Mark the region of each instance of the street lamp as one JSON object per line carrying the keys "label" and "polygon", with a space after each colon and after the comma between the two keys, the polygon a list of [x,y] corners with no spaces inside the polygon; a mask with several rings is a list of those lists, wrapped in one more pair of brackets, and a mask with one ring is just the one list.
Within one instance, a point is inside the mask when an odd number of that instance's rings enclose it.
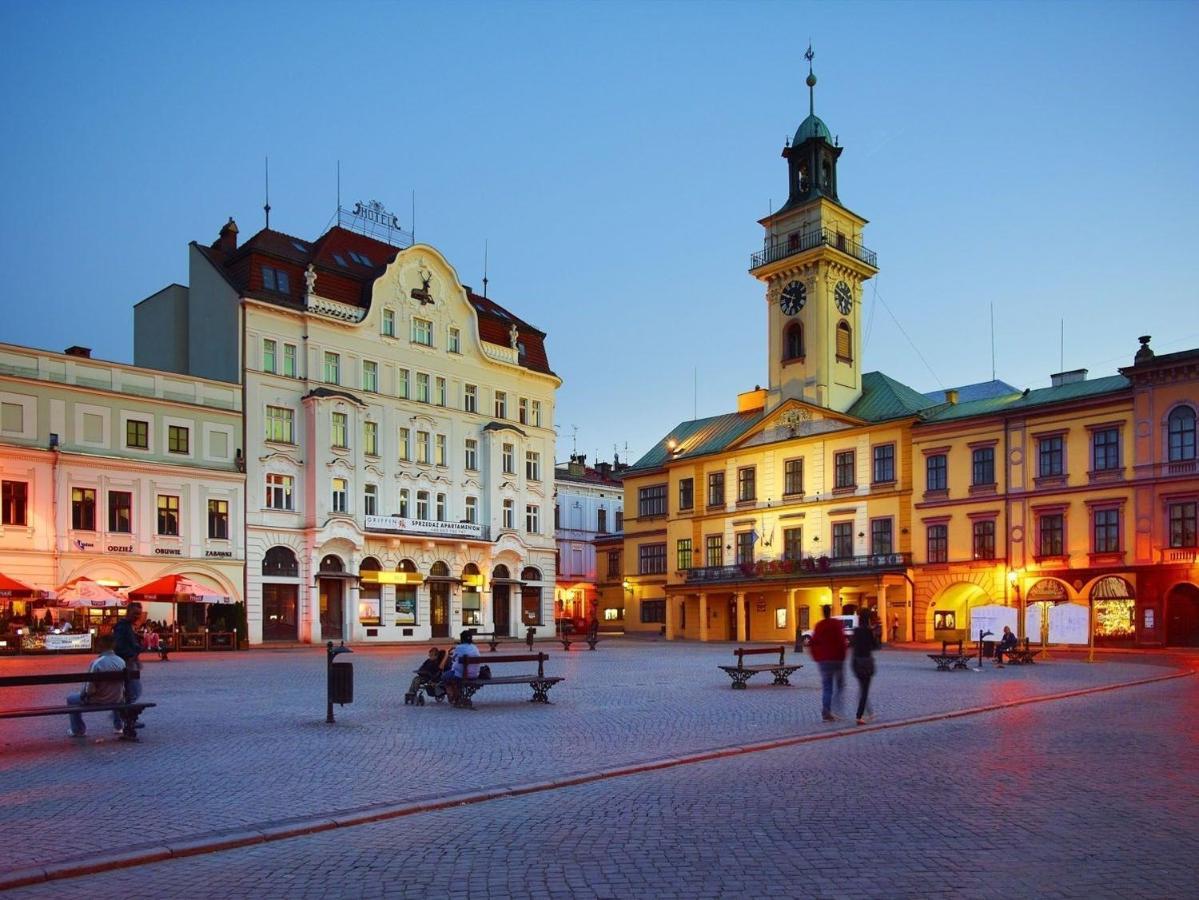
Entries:
{"label": "street lamp", "polygon": [[1008,580],[1015,593],[1016,605],[1018,616],[1017,628],[1018,637],[1025,639],[1024,630],[1025,631],[1023,610],[1021,605],[1020,582],[1020,574],[1019,570],[1013,569],[1008,571]]}

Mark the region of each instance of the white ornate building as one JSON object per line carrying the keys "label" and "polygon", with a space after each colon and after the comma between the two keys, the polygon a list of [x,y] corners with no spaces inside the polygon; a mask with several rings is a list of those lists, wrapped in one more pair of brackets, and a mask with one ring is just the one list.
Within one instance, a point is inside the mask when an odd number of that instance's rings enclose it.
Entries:
{"label": "white ornate building", "polygon": [[569,463],[556,469],[555,529],[558,545],[558,567],[555,615],[562,618],[586,621],[593,615],[602,616],[597,607],[597,566],[596,539],[618,532],[623,528],[623,488],[617,474],[624,466],[619,463],[599,463],[594,467],[587,466],[585,455],[572,455]]}
{"label": "white ornate building", "polygon": [[431,245],[396,246],[336,225],[313,242],[265,229],[238,247],[236,226],[231,219],[213,245],[190,247],[190,289],[172,285],[137,306],[135,355],[140,362],[244,382],[247,479],[251,501],[247,514],[247,600],[251,641],[427,641],[454,636],[462,626],[522,636],[525,625],[550,634],[556,553],[550,512],[553,503],[554,393],[560,382],[548,366],[542,332],[463,284],[445,258]]}

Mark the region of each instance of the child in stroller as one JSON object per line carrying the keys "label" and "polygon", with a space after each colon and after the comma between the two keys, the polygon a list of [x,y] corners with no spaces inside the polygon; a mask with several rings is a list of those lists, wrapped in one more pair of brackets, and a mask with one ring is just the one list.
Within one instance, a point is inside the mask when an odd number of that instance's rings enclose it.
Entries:
{"label": "child in stroller", "polygon": [[404,698],[405,705],[424,705],[424,695],[428,695],[439,702],[445,698],[445,691],[440,682],[440,673],[444,652],[435,646],[429,649],[426,659],[415,673],[410,683],[409,689]]}

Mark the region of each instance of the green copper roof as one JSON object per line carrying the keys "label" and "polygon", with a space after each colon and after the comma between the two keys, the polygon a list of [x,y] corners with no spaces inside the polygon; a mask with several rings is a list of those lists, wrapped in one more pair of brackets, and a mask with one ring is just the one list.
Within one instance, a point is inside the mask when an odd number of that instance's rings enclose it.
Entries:
{"label": "green copper roof", "polygon": [[1114,375],[1017,393],[965,403],[939,405],[922,416],[926,421],[933,422],[952,420],[976,416],[1012,413],[1045,405],[1113,393],[1127,389],[1132,383],[1122,375]]}
{"label": "green copper roof", "polygon": [[[718,452],[726,448],[762,420],[764,412],[760,409],[743,413],[732,413],[680,423],[625,472],[634,473],[640,469],[654,469],[668,462]],[[667,448],[670,440],[676,441],[676,452],[672,452]]]}
{"label": "green copper roof", "polygon": [[911,388],[879,372],[870,372],[862,374],[862,394],[846,412],[850,415],[867,421],[876,422],[918,415],[921,411],[936,405],[933,401]]}
{"label": "green copper roof", "polygon": [[812,113],[801,123],[794,136],[792,146],[797,146],[812,138],[821,138],[831,144],[833,140],[831,133],[823,121]]}

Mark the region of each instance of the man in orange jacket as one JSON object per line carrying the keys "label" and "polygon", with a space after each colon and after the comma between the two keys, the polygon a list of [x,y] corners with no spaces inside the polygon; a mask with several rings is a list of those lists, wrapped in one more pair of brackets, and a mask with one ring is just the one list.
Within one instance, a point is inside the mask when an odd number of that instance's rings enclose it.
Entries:
{"label": "man in orange jacket", "polygon": [[832,607],[825,604],[822,608],[823,619],[814,627],[810,643],[810,652],[820,671],[822,686],[822,716],[824,721],[834,721],[836,717],[832,711],[834,700],[840,709],[840,697],[844,682],[844,665],[847,645],[842,622],[831,618]]}

